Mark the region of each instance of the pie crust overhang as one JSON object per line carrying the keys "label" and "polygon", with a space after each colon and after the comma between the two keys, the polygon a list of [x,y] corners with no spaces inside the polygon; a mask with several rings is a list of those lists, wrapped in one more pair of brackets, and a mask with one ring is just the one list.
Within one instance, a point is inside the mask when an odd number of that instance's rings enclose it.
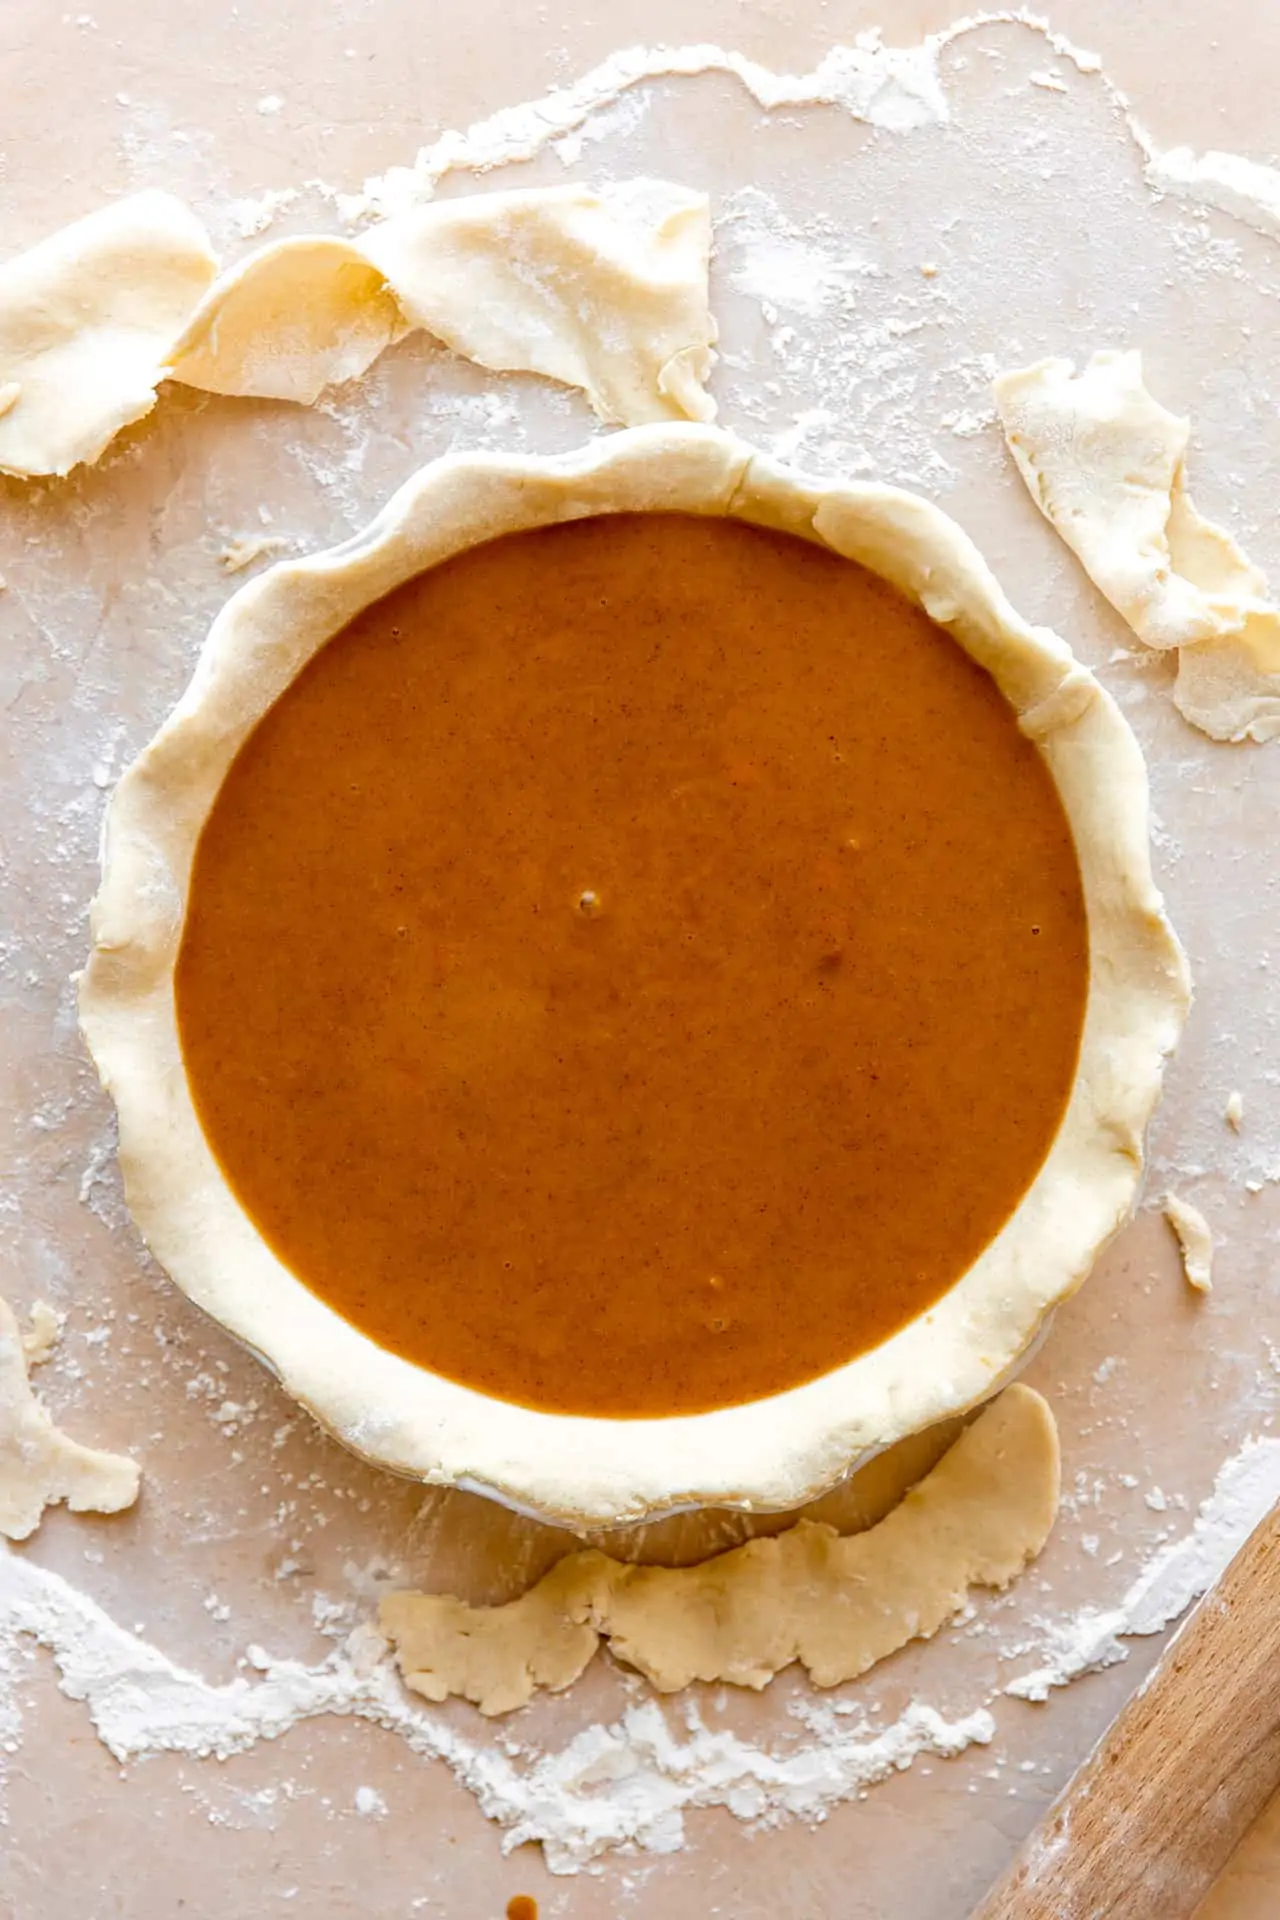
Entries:
{"label": "pie crust overhang", "polygon": [[[1190,1000],[1185,962],[1150,875],[1146,771],[1136,742],[1113,701],[1058,637],[1021,621],[967,536],[935,506],[900,489],[810,481],[714,427],[659,426],[623,431],[570,456],[449,455],[410,479],[365,532],[325,554],[278,566],[237,592],[214,623],[187,694],[118,786],[106,820],[103,881],[92,914],[93,950],[81,983],[81,1023],[101,1076],[118,1107],[121,1163],[130,1207],[153,1252],[189,1296],[262,1357],[292,1393],[343,1442],[374,1462],[434,1483],[467,1485],[576,1527],[628,1522],[690,1504],[785,1509],[813,1497],[873,1451],[986,1398],[1022,1361],[1051,1309],[1084,1280],[1100,1248],[1128,1217],[1141,1174],[1144,1132]],[[621,1421],[541,1412],[492,1398],[428,1372],[367,1339],[280,1264],[235,1198],[202,1134],[185,1075],[175,1016],[174,975],[194,848],[228,768],[248,734],[309,659],[362,609],[420,571],[495,536],[599,513],[657,511],[730,515],[814,541],[870,568],[918,602],[991,676],[1046,760],[1072,827],[1089,921],[1090,979],[1079,1061],[1064,1117],[1042,1168],[1005,1226],[946,1295],[891,1338],[825,1376],[769,1398],[701,1414]]]}

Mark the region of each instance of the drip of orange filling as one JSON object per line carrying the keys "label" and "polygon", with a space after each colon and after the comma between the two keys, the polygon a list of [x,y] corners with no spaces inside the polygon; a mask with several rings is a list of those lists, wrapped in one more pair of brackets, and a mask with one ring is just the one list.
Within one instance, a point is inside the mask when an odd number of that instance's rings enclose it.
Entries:
{"label": "drip of orange filling", "polygon": [[805,542],[726,520],[646,513],[596,518],[494,540],[418,577],[364,612],[320,652],[261,721],[230,768],[197,848],[175,987],[185,1066],[203,1129],[237,1198],[281,1260],[314,1292],[380,1344],[458,1382],[537,1409],[625,1417],[689,1413],[769,1395],[831,1370],[884,1340],[939,1299],[1001,1228],[1034,1178],[1061,1120],[1076,1064],[1088,977],[1086,921],[1073,838],[1049,772],[992,683],[926,615],[869,572]]}

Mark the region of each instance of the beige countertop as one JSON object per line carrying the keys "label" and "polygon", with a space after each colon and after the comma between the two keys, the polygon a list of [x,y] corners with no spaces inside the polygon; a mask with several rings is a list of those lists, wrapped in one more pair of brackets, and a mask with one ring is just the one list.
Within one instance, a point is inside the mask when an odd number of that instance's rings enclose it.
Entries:
{"label": "beige countertop", "polygon": [[[1053,1622],[1115,1601],[1162,1540],[1185,1533],[1220,1468],[1277,1410],[1280,1313],[1267,1255],[1280,1223],[1273,940],[1280,748],[1211,747],[1172,711],[1163,664],[1129,657],[1130,638],[1035,514],[991,425],[986,383],[996,364],[1138,344],[1157,396],[1192,417],[1196,499],[1280,577],[1277,245],[1228,217],[1151,195],[1116,93],[1025,26],[991,23],[956,38],[938,56],[950,119],[906,132],[865,126],[837,107],[798,104],[767,114],[725,73],[653,81],[526,166],[450,176],[444,190],[657,172],[711,192],[718,230],[713,289],[725,356],[713,382],[725,424],[819,469],[874,473],[932,494],[974,534],[1020,609],[1064,633],[1121,698],[1152,762],[1157,872],[1196,969],[1198,1001],[1154,1134],[1153,1199],[1172,1183],[1206,1208],[1220,1245],[1214,1296],[1190,1296],[1166,1225],[1148,1205],[1059,1318],[1027,1377],[1050,1397],[1062,1427],[1068,1501],[1047,1553],[1012,1594],[843,1692],[882,1727],[918,1698],[954,1721],[989,1702],[995,1737],[949,1761],[927,1757],[814,1824],[754,1828],[721,1809],[686,1811],[681,1851],[606,1854],[578,1875],[552,1875],[533,1846],[508,1854],[463,1776],[391,1730],[345,1714],[307,1720],[222,1762],[175,1750],[119,1763],[40,1653],[16,1653],[21,1732],[0,1721],[0,1907],[24,1920],[365,1914],[487,1920],[518,1891],[536,1895],[545,1920],[648,1914],[962,1920],[1159,1654],[1158,1637],[1036,1707],[999,1695]],[[139,1454],[147,1478],[138,1510],[110,1523],[52,1513],[22,1555],[61,1574],[144,1645],[217,1685],[256,1675],[265,1654],[317,1665],[392,1581],[505,1597],[563,1549],[563,1538],[464,1494],[427,1493],[361,1466],[325,1437],[149,1263],[123,1211],[108,1111],[76,1036],[68,977],[83,958],[103,791],[178,696],[209,620],[233,586],[219,557],[231,542],[267,532],[298,552],[345,538],[423,460],[456,444],[571,447],[597,428],[578,397],[460,365],[418,336],[313,410],[172,392],[93,469],[62,483],[1,486],[0,997],[3,1007],[0,1287],[19,1307],[44,1296],[70,1317],[40,1388],[75,1435]],[[328,8],[87,0],[82,12],[11,0],[5,18],[0,247],[14,251],[119,192],[161,185],[190,200],[229,259],[267,194],[315,180],[348,192],[440,136],[571,82],[630,43],[718,42],[778,71],[807,72],[831,44],[884,21],[895,45],[949,24],[947,5],[719,0],[414,6],[403,0],[342,0]],[[1153,141],[1272,158],[1280,17],[1248,0],[1121,10],[1101,0],[1055,0],[1053,27],[1093,51]],[[456,1704],[431,1718],[478,1760],[524,1769],[646,1698],[604,1660],[572,1692],[494,1728]],[[812,1734],[812,1696],[787,1676],[759,1699],[705,1693],[702,1719],[765,1754],[794,1753]],[[1280,1908],[1280,1811],[1273,1809],[1202,1912],[1216,1920],[1262,1920]],[[737,1523],[712,1517],[653,1528],[629,1550],[683,1558],[738,1537]],[[331,195],[311,188],[285,207],[268,233],[341,229]],[[890,1496],[893,1462],[876,1488],[835,1496],[836,1518]],[[1222,1118],[1233,1089],[1246,1098],[1238,1139]]]}

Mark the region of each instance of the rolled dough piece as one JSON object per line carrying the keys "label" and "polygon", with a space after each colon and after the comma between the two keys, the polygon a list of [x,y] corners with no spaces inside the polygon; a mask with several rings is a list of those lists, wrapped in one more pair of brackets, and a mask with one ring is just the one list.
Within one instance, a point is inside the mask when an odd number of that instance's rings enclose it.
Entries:
{"label": "rolled dough piece", "polygon": [[1006,439],[1035,503],[1083,564],[1090,577],[1146,646],[1179,651],[1174,701],[1187,720],[1214,739],[1265,741],[1280,733],[1280,610],[1272,601],[1265,576],[1249,562],[1229,533],[1198,514],[1185,488],[1188,421],[1170,413],[1146,391],[1139,352],[1107,350],[1096,353],[1078,376],[1069,360],[1051,358],[995,379],[995,398]]}
{"label": "rolled dough piece", "polygon": [[22,1334],[22,1349],[28,1368],[42,1364],[51,1356],[61,1336],[64,1316],[43,1300],[36,1300],[30,1310],[28,1330]]}
{"label": "rolled dough piece", "polygon": [[626,425],[677,418],[711,419],[715,406],[704,390],[716,330],[707,305],[706,287],[711,235],[707,196],[652,181],[603,194],[578,186],[488,194],[431,205],[372,228],[360,241],[363,254],[384,273],[408,319],[469,359],[493,370],[528,370],[583,389],[602,420]]}
{"label": "rolled dough piece", "polygon": [[145,192],[89,216],[0,268],[0,470],[22,476],[63,473],[98,458],[118,430],[150,411],[162,378],[220,394],[313,403],[328,385],[357,378],[389,344],[422,327],[455,351],[492,370],[533,372],[582,389],[602,420],[625,424],[713,417],[715,404],[705,390],[717,331],[708,305],[709,203],[706,195],[659,182],[641,181],[602,190],[571,186],[482,194],[432,205],[375,226],[355,241],[323,236],[288,238],[260,249],[216,279],[217,262],[197,219],[169,194]]}
{"label": "rolled dough piece", "polygon": [[1204,1216],[1198,1208],[1171,1192],[1164,1197],[1163,1211],[1178,1240],[1186,1282],[1196,1291],[1207,1294],[1212,1290],[1212,1267],[1213,1243],[1211,1231]]}
{"label": "rolled dough piece", "polygon": [[[36,1530],[46,1506],[63,1501],[75,1512],[115,1513],[134,1504],[139,1488],[139,1468],[129,1459],[81,1445],[58,1430],[32,1391],[27,1374],[28,1353],[17,1322],[7,1304],[0,1300],[0,1533],[12,1540],[23,1540]],[[47,1340],[48,1326],[33,1313],[33,1332]],[[37,1350],[31,1358],[45,1357]]]}
{"label": "rolled dough piece", "polygon": [[842,1539],[830,1526],[803,1520],[782,1535],[757,1539],[697,1566],[675,1569],[622,1564],[593,1549],[568,1556],[522,1597],[504,1606],[474,1609],[456,1598],[408,1592],[387,1596],[379,1614],[407,1686],[434,1701],[463,1696],[489,1715],[525,1705],[537,1688],[565,1689],[582,1673],[602,1640],[663,1693],[703,1680],[759,1688],[797,1660],[820,1688],[851,1680],[914,1638],[929,1638],[958,1610],[973,1585],[1003,1590],[1041,1549],[1052,1527],[1059,1496],[1059,1457],[1056,1427],[1047,1403],[1030,1388],[1014,1384],[988,1406],[919,1485],[877,1526]]}
{"label": "rolled dough piece", "polygon": [[161,191],[147,191],[107,206],[63,229],[0,268],[0,470],[17,475],[64,474],[79,463],[95,461],[118,431],[151,411],[165,360],[214,278],[218,265],[201,224],[179,200]]}
{"label": "rolled dough piece", "polygon": [[219,554],[223,571],[229,574],[240,572],[264,558],[271,557],[285,550],[290,542],[283,536],[264,534],[247,534],[231,539]]}
{"label": "rolled dough piece", "polygon": [[166,378],[219,394],[271,398],[313,405],[326,386],[360,377],[384,350],[410,330],[381,273],[353,245],[341,239],[299,237],[267,246],[218,278],[168,359]]}

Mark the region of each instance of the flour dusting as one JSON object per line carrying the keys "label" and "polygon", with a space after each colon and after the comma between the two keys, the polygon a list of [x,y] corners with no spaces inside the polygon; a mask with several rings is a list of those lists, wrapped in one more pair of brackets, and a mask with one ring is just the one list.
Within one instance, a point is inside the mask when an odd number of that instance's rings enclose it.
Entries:
{"label": "flour dusting", "polygon": [[1067,1624],[1050,1629],[1044,1662],[1007,1683],[1005,1693],[1028,1700],[1045,1701],[1052,1689],[1128,1658],[1124,1637],[1153,1635],[1165,1629],[1220,1577],[1231,1558],[1280,1497],[1280,1439],[1254,1439],[1224,1465],[1190,1533],[1159,1550],[1113,1609],[1086,1609]]}
{"label": "flour dusting", "polygon": [[[184,1667],[28,1554],[0,1554],[0,1745],[16,1755],[36,1643],[117,1760],[248,1754],[312,1717],[335,1714],[387,1728],[424,1761],[440,1760],[502,1831],[504,1847],[538,1841],[554,1871],[571,1874],[622,1848],[658,1857],[682,1846],[689,1809],[719,1806],[750,1825],[817,1820],[894,1772],[1004,1738],[966,1783],[987,1795],[1030,1716],[993,1696],[995,1658],[1020,1650],[1010,1694],[1034,1700],[1127,1656],[1126,1636],[1161,1632],[1217,1575],[1280,1489],[1280,1440],[1256,1439],[1228,1461],[1192,1530],[1160,1544],[1114,1606],[1067,1612],[1062,1588],[1038,1601],[1035,1574],[928,1656],[960,1700],[864,1713],[868,1689],[794,1701],[748,1740],[685,1703],[613,1707],[556,1746],[409,1700],[363,1615],[406,1560],[465,1591],[470,1565],[458,1496],[433,1492],[412,1515],[402,1491],[341,1457],[144,1265],[126,1220],[110,1125],[87,1084],[63,980],[81,962],[100,796],[176,695],[225,585],[209,528],[251,528],[265,494],[291,548],[319,546],[352,530],[426,458],[454,447],[575,447],[594,427],[569,393],[463,368],[427,342],[410,342],[302,419],[261,408],[250,425],[215,400],[170,426],[184,457],[159,458],[146,434],[120,454],[142,503],[118,604],[111,603],[100,526],[119,509],[111,470],[10,500],[16,530],[5,557],[17,698],[9,709],[19,772],[13,798],[33,832],[15,837],[2,980],[32,1039],[22,1070],[42,1105],[16,1122],[11,1192],[0,1196],[22,1282],[76,1307],[92,1287],[119,1319],[109,1344],[72,1329],[49,1386],[75,1403],[83,1366],[99,1402],[118,1396],[152,1450],[153,1566],[136,1568],[130,1539],[84,1530],[83,1556],[182,1647],[200,1649]],[[1080,605],[1061,553],[1003,516],[1008,476],[988,397],[994,355],[1081,352],[1140,327],[1180,362],[1178,407],[1195,408],[1205,467],[1246,536],[1270,537],[1275,375],[1247,264],[1280,235],[1280,173],[1236,155],[1156,147],[1093,55],[1023,12],[986,12],[903,49],[869,35],[787,75],[719,47],[623,48],[579,79],[442,136],[352,193],[312,179],[223,204],[223,234],[251,240],[315,193],[353,224],[423,203],[450,177],[538,159],[609,175],[663,169],[661,147],[634,158],[686,76],[720,73],[735,112],[771,114],[781,164],[761,156],[750,187],[705,143],[716,228],[714,303],[725,323],[717,382],[725,418],[766,448],[820,474],[870,474],[954,498],[1030,617],[1068,623]],[[1176,1487],[1190,1449],[1160,1421],[1160,1400],[1202,1391],[1224,1451],[1275,1407],[1280,1354],[1246,1317],[1244,1255],[1280,1185],[1280,1087],[1265,975],[1277,901],[1261,868],[1225,915],[1214,905],[1212,851],[1227,821],[1272,817],[1259,764],[1247,773],[1166,728],[1156,678],[1084,619],[1063,629],[1097,663],[1151,750],[1162,880],[1200,972],[1201,1028],[1175,1072],[1152,1154],[1161,1183],[1203,1179],[1225,1246],[1214,1338],[1167,1349],[1177,1380],[1150,1384],[1141,1340],[1159,1319],[1138,1256],[1125,1283],[1137,1319],[1103,1327],[1071,1385],[1091,1407],[1067,1442],[1086,1463],[1063,1526],[1079,1520],[1090,1585],[1133,1551],[1134,1517],[1172,1533],[1182,1502],[1092,1461],[1131,1463]],[[126,177],[208,198],[209,149],[154,106],[124,102]],[[504,1527],[504,1578],[533,1579],[547,1540],[524,1521],[471,1517],[474,1527]],[[336,1620],[334,1652],[316,1663],[276,1658],[258,1642],[286,1644],[294,1594],[299,1622]],[[809,135],[808,108],[824,108],[839,134],[812,180],[781,139]],[[1188,299],[1229,331],[1232,352],[1183,340]],[[376,1824],[384,1814],[373,1774],[351,1773],[342,1806]],[[1250,1123],[1243,1141],[1223,1121],[1223,1097],[1238,1080]],[[372,1564],[367,1593],[342,1576],[343,1555]],[[14,1781],[46,1762],[35,1725]],[[1086,168],[1092,219],[1082,242],[1077,211]],[[204,1677],[239,1656],[241,1675],[223,1685]],[[1239,223],[1231,234],[1198,218],[1207,207]],[[155,1566],[180,1569],[161,1603]],[[1052,1607],[1028,1634],[1026,1607]]]}
{"label": "flour dusting", "polygon": [[833,221],[817,221],[804,230],[791,221],[776,200],[756,186],[747,186],[722,202],[717,221],[717,243],[728,264],[730,285],[762,302],[766,317],[776,323],[780,310],[813,319],[832,308],[854,311],[859,280],[877,273],[873,262],[850,244]]}
{"label": "flour dusting", "polygon": [[[100,1740],[121,1763],[164,1752],[227,1759],[318,1715],[341,1714],[372,1722],[399,1735],[416,1755],[442,1761],[503,1831],[503,1849],[539,1842],[552,1872],[571,1873],[619,1847],[669,1854],[684,1843],[684,1814],[692,1808],[721,1807],[750,1825],[774,1826],[788,1818],[812,1822],[923,1756],[952,1757],[993,1740],[997,1723],[985,1703],[953,1719],[916,1700],[887,1726],[872,1725],[862,1704],[847,1696],[798,1704],[793,1715],[810,1737],[773,1750],[707,1724],[694,1699],[683,1704],[683,1732],[673,1726],[673,1712],[651,1699],[627,1709],[615,1723],[587,1726],[557,1751],[469,1740],[459,1729],[462,1716],[434,1714],[412,1702],[399,1683],[382,1637],[368,1623],[358,1625],[317,1665],[276,1658],[254,1645],[245,1656],[253,1674],[215,1685],[110,1618],[90,1597],[28,1558],[7,1550],[0,1556],[0,1732],[12,1750],[21,1736],[17,1694],[24,1640],[34,1641],[51,1652],[64,1694],[84,1703]],[[1044,1661],[1004,1687],[1007,1694],[1038,1701],[1073,1678],[1126,1658],[1122,1637],[1160,1632],[1205,1591],[1280,1493],[1280,1440],[1257,1440],[1226,1464],[1188,1536],[1158,1551],[1116,1608],[1044,1627]],[[356,1810],[370,1816],[386,1810],[371,1789],[357,1788]]]}
{"label": "flour dusting", "polygon": [[804,103],[838,106],[855,119],[896,132],[947,120],[948,110],[937,71],[938,36],[904,49],[884,47],[879,32],[867,32],[850,45],[834,45],[812,71],[798,75],[777,73],[737,52],[706,43],[670,48],[636,46],[620,50],[573,83],[534,100],[505,108],[463,131],[448,131],[418,153],[412,165],[394,167],[367,180],[359,193],[332,195],[340,215],[349,222],[392,216],[431,198],[444,177],[457,170],[486,171],[534,159],[545,147],[564,149],[576,160],[585,129],[597,115],[613,109],[629,90],[660,79],[718,72],[734,77],[766,112]]}
{"label": "flour dusting", "polygon": [[[625,1846],[666,1854],[682,1846],[686,1809],[721,1806],[746,1823],[770,1825],[788,1817],[812,1821],[925,1754],[948,1758],[993,1738],[995,1722],[985,1708],[949,1722],[931,1706],[913,1702],[893,1724],[876,1731],[832,1718],[818,1739],[777,1754],[704,1724],[696,1710],[686,1711],[684,1736],[654,1700],[629,1708],[615,1724],[588,1726],[560,1750],[536,1754],[468,1741],[452,1722],[411,1705],[387,1659],[382,1638],[368,1626],[357,1627],[326,1661],[312,1666],[249,1649],[256,1676],[213,1685],[112,1620],[93,1600],[53,1573],[9,1551],[0,1557],[0,1684],[0,1728],[12,1746],[21,1730],[14,1687],[23,1636],[50,1650],[65,1694],[84,1703],[100,1740],[122,1763],[160,1752],[226,1759],[317,1715],[346,1714],[395,1731],[416,1754],[442,1761],[503,1831],[503,1849],[539,1842],[552,1872],[571,1873],[606,1852]],[[368,1789],[358,1788],[356,1810],[371,1815],[385,1810]]]}
{"label": "flour dusting", "polygon": [[[766,113],[801,106],[828,106],[874,128],[901,134],[950,121],[951,107],[939,65],[944,51],[986,27],[1019,26],[1039,36],[1054,54],[1104,86],[1145,157],[1146,180],[1155,191],[1225,211],[1272,238],[1280,237],[1280,170],[1229,153],[1213,151],[1198,155],[1185,146],[1161,151],[1130,109],[1129,99],[1106,75],[1100,55],[1074,43],[1041,14],[1020,8],[976,11],[906,47],[887,46],[879,28],[859,33],[851,44],[834,44],[808,73],[780,73],[730,49],[712,43],[620,49],[573,82],[536,99],[508,106],[460,131],[450,129],[419,150],[413,162],[369,177],[357,192],[343,192],[315,179],[306,184],[331,200],[346,223],[392,216],[433,197],[440,182],[456,171],[484,172],[533,160],[548,147],[569,167],[581,159],[585,146],[633,129],[649,108],[643,89],[660,81],[719,72],[736,80]],[[296,189],[237,203],[237,228],[244,234],[261,232],[279,209],[292,203]],[[1058,94],[1069,90],[1060,73],[1038,70],[1028,76],[1032,86]]]}
{"label": "flour dusting", "polygon": [[1280,240],[1280,170],[1236,155],[1212,150],[1198,155],[1185,146],[1161,152],[1142,137],[1148,156],[1145,169],[1147,181],[1157,192],[1218,210],[1240,220],[1267,237]]}

